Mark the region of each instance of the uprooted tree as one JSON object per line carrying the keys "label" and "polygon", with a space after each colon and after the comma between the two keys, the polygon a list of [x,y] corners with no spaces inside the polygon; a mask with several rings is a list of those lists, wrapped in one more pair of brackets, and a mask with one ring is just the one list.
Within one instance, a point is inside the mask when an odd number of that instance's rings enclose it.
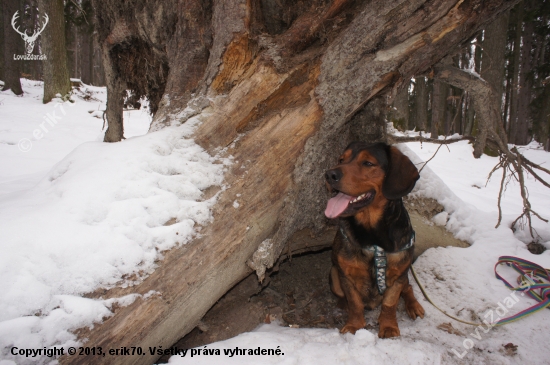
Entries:
{"label": "uprooted tree", "polygon": [[[287,1],[261,0],[203,1],[197,0],[139,1],[95,0],[98,40],[101,45],[108,89],[106,142],[116,142],[123,138],[122,116],[123,96],[128,89],[136,96],[147,96],[154,116],[152,131],[173,123],[183,123],[191,116],[202,112],[202,123],[194,133],[194,140],[210,152],[223,148],[235,158],[226,175],[227,190],[221,192],[213,213],[214,221],[202,230],[200,237],[167,253],[159,268],[137,287],[113,289],[101,295],[118,296],[133,292],[146,293],[153,289],[161,294],[116,310],[115,315],[93,329],[79,332],[91,345],[112,348],[123,346],[169,346],[192,329],[211,306],[231,287],[255,269],[260,278],[283,255],[297,251],[312,250],[327,243],[286,245],[293,233],[306,231],[314,237],[326,230],[327,221],[322,214],[327,197],[322,179],[323,173],[352,138],[372,141],[387,140],[384,117],[388,98],[395,94],[401,84],[417,74],[424,74],[501,12],[516,4],[517,0],[381,0],[362,1],[340,0]],[[148,354],[144,356],[112,358],[113,363],[148,364],[156,359]],[[79,356],[61,359],[65,362],[88,364],[102,361],[95,357]],[[231,205],[238,193],[241,206],[237,210]],[[205,198],[217,192],[205,191]]]}

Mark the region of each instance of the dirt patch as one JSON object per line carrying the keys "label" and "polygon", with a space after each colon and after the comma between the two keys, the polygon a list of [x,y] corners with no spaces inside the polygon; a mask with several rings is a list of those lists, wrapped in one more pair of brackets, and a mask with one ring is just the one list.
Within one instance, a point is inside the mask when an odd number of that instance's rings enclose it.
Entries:
{"label": "dirt patch", "polygon": [[437,215],[443,212],[444,208],[435,199],[421,198],[414,198],[406,197],[404,201],[410,216],[413,227],[416,233],[415,252],[414,251],[415,259],[428,249],[434,247],[445,247],[449,246],[462,247],[469,247],[469,244],[456,238],[442,226],[437,225],[431,220]]}
{"label": "dirt patch", "polygon": [[[266,278],[263,284],[259,283],[255,274],[249,276],[234,287],[212,307],[196,328],[173,345],[181,349],[196,347],[227,339],[256,328],[259,324],[277,321],[284,326],[315,328],[342,328],[346,319],[346,313],[337,306],[337,299],[330,291],[328,277],[331,266],[331,248],[313,253],[305,253],[285,260],[270,273],[266,273]],[[468,244],[455,238],[441,226],[436,225],[430,220],[444,209],[434,199],[407,199],[406,204],[417,236],[415,254],[416,258],[429,248],[450,246],[467,247]],[[331,241],[336,231],[335,227],[329,227],[323,236],[314,240],[305,231],[296,233],[289,244],[293,251],[300,249],[318,249]],[[374,328],[376,315],[375,311],[366,314],[368,324],[366,328]],[[160,358],[159,363],[167,363],[168,357]],[[298,239],[301,244],[296,243]]]}
{"label": "dirt patch", "polygon": [[546,247],[541,244],[537,242],[532,242],[527,245],[528,250],[533,254],[534,254],[538,255],[543,253],[546,249]]}

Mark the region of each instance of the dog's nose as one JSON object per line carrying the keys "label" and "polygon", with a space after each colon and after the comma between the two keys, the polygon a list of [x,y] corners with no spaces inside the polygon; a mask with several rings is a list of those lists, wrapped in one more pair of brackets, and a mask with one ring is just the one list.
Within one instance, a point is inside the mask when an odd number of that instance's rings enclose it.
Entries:
{"label": "dog's nose", "polygon": [[334,170],[329,170],[325,173],[325,177],[328,182],[331,183],[335,183],[339,181],[342,178],[343,174],[339,169],[332,169]]}

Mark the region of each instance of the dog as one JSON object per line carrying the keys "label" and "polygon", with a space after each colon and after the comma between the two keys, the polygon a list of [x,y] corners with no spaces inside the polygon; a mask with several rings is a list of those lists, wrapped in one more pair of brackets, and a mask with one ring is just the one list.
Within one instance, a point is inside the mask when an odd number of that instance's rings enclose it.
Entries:
{"label": "dog", "polygon": [[415,234],[402,198],[410,192],[419,178],[419,172],[411,161],[395,147],[382,143],[369,144],[362,142],[352,142],[338,159],[338,164],[325,173],[326,184],[329,191],[337,194],[328,201],[325,214],[330,219],[339,218],[339,229],[333,242],[332,265],[329,277],[331,290],[347,308],[348,318],[340,333],[354,333],[358,330],[365,327],[364,308],[373,309],[382,304],[382,309],[378,319],[379,325],[378,337],[383,338],[396,337],[400,335],[396,317],[396,311],[400,295],[404,299],[407,313],[413,321],[418,317],[424,318],[424,309],[416,299],[408,279],[408,274],[413,258]]}

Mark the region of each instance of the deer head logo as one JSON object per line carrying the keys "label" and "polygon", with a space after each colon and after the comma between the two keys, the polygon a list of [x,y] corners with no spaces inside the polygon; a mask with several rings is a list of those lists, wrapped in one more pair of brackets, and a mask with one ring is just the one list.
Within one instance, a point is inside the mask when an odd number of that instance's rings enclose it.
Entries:
{"label": "deer head logo", "polygon": [[44,14],[44,22],[40,30],[35,30],[31,37],[25,32],[19,31],[19,27],[16,28],[16,20],[19,16],[18,15],[18,11],[16,11],[12,18],[11,24],[14,30],[19,34],[20,34],[25,43],[25,48],[27,55],[31,54],[34,48],[35,42],[37,38],[43,31],[47,24],[49,20],[48,16]]}

